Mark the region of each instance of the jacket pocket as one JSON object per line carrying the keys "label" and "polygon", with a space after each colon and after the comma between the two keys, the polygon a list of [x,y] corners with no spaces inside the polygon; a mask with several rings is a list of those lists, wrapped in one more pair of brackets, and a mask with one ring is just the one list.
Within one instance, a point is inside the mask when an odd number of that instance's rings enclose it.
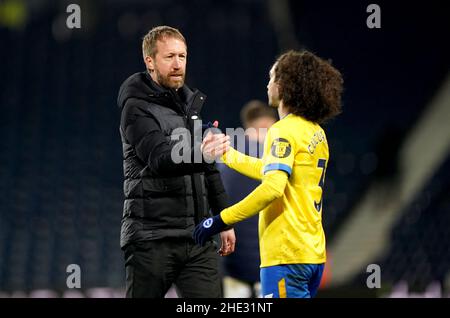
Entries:
{"label": "jacket pocket", "polygon": [[149,221],[157,228],[167,228],[165,227],[180,228],[185,226],[187,214],[186,192],[184,177],[177,177],[173,178],[151,178],[143,180],[144,195],[145,195],[143,202],[144,217]]}

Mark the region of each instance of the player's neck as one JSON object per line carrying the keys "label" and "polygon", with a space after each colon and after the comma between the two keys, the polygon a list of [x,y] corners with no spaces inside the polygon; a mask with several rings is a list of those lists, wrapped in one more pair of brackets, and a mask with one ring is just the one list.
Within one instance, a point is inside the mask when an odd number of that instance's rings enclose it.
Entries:
{"label": "player's neck", "polygon": [[278,108],[278,113],[280,120],[287,116],[290,113],[288,109],[284,104],[283,101],[280,101]]}

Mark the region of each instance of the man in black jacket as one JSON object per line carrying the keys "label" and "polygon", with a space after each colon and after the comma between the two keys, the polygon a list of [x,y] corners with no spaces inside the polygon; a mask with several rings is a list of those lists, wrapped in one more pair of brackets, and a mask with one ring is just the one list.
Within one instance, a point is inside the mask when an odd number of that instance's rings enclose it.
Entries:
{"label": "man in black jacket", "polygon": [[[195,121],[200,119],[200,112],[206,97],[197,90],[192,90],[184,84],[187,54],[186,40],[178,30],[167,26],[161,26],[152,29],[143,39],[143,56],[147,71],[130,76],[120,87],[118,102],[121,112],[120,132],[123,146],[124,182],[125,199],[121,232],[121,245],[125,255],[127,297],[163,297],[173,283],[181,297],[221,297],[221,280],[215,242],[211,241],[203,247],[193,244],[192,235],[194,227],[212,211],[215,215],[227,206],[227,198],[219,173],[214,164],[204,163],[200,149],[202,131],[194,131]],[[220,234],[222,245],[218,252],[225,257],[234,251],[235,237],[233,229],[229,229]],[[180,162],[173,157],[181,153],[173,150],[182,143],[190,147],[182,147],[181,154],[186,160]]]}

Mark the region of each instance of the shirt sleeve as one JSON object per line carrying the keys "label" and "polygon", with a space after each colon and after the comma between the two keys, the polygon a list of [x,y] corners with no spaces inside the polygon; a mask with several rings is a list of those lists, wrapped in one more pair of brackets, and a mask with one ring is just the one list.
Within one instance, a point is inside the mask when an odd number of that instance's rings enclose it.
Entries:
{"label": "shirt sleeve", "polygon": [[244,199],[230,207],[223,210],[220,215],[225,224],[230,225],[251,217],[258,213],[270,204],[274,200],[281,197],[283,194],[288,181],[288,175],[281,171],[276,170],[267,173],[264,176],[261,184]]}
{"label": "shirt sleeve", "polygon": [[296,145],[294,140],[288,130],[280,125],[274,125],[269,131],[267,135],[263,159],[263,174],[276,170],[284,171],[289,176],[291,175],[294,162]]}
{"label": "shirt sleeve", "polygon": [[230,150],[221,157],[221,160],[230,168],[250,178],[257,180],[262,180],[262,160],[255,157],[248,156],[238,151],[231,147],[230,146]]}

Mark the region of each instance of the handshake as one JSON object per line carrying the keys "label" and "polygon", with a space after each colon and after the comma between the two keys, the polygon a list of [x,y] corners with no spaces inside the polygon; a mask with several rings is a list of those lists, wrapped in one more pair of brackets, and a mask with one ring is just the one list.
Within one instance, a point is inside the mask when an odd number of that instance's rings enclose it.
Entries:
{"label": "handshake", "polygon": [[[205,137],[200,147],[203,156],[206,162],[210,163],[220,157],[228,151],[230,146],[230,137],[222,133],[215,134],[209,131]],[[214,126],[217,128],[217,121]]]}

